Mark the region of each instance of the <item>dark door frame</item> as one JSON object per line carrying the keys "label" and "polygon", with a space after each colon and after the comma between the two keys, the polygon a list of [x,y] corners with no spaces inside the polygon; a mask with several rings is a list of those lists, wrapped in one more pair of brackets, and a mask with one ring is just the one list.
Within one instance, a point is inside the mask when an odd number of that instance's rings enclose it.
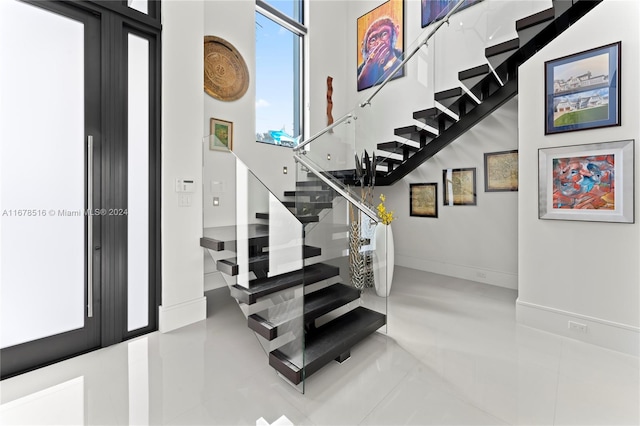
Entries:
{"label": "dark door frame", "polygon": [[161,291],[161,96],[161,49],[160,0],[149,0],[149,15],[128,8],[126,1],[55,1],[21,0],[54,12],[70,16],[82,22],[92,22],[91,29],[85,32],[86,45],[99,42],[99,49],[85,48],[85,74],[99,78],[99,83],[85,89],[87,110],[91,112],[85,123],[86,133],[93,136],[95,145],[94,182],[98,189],[93,206],[108,211],[121,211],[127,208],[127,97],[128,91],[126,34],[132,33],[149,40],[149,275],[148,326],[131,331],[127,331],[127,215],[106,215],[93,217],[94,240],[93,249],[94,267],[93,318],[86,318],[84,328],[17,345],[0,350],[0,378],[6,378],[157,330]]}

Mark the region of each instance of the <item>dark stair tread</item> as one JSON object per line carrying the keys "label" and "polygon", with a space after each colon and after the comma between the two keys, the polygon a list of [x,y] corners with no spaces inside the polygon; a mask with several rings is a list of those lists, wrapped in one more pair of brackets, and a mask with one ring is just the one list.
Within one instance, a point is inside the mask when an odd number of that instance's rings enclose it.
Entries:
{"label": "dark stair tread", "polygon": [[413,112],[413,118],[426,124],[438,130],[439,134],[445,131],[447,127],[456,122],[456,120],[448,114],[435,107]]}
{"label": "dark stair tread", "polygon": [[302,269],[271,277],[255,279],[249,282],[249,289],[237,284],[231,286],[231,295],[240,302],[247,304],[254,304],[259,299],[273,293],[302,284],[307,285],[315,283],[333,277],[338,276],[340,272],[338,267],[323,263],[319,263],[306,266]]}
{"label": "dark stair tread", "polygon": [[450,106],[459,99],[465,93],[460,86],[454,88],[438,92],[434,94],[434,99],[441,104],[447,108],[451,110]]}
{"label": "dark stair tread", "polygon": [[310,180],[306,181],[297,181],[296,183],[296,187],[320,187],[324,190],[328,190],[330,188],[327,184],[320,180]]}
{"label": "dark stair tread", "polygon": [[490,68],[488,64],[484,64],[462,71],[458,72],[458,80],[463,81],[480,77],[484,77],[486,75],[491,72]]}
{"label": "dark stair tread", "polygon": [[463,116],[476,106],[479,104],[474,100],[466,93],[465,93],[447,107],[451,110],[451,111],[460,116]]}
{"label": "dark stair tread", "polygon": [[406,138],[422,144],[438,136],[431,132],[420,127],[415,125],[406,126],[394,129],[394,135]]}
{"label": "dark stair tread", "polygon": [[435,100],[440,102],[450,98],[460,97],[463,93],[462,89],[460,87],[456,87],[454,88],[437,92],[434,95]]}
{"label": "dark stair tread", "polygon": [[435,107],[431,107],[423,110],[417,111],[413,113],[413,119],[430,119],[438,121],[438,120],[443,119],[451,122],[455,122],[454,118]]}
{"label": "dark stair tread", "polygon": [[520,19],[516,21],[516,31],[521,31],[528,28],[532,27],[541,23],[546,22],[555,18],[555,10],[552,6],[551,8],[541,11],[527,17]]}
{"label": "dark stair tread", "polygon": [[[216,261],[217,270],[231,276],[239,275],[239,266],[237,263],[237,258],[220,259]],[[249,257],[249,263],[248,267],[249,271],[257,271],[261,269],[265,269],[268,267],[269,257],[269,252],[265,252]],[[321,255],[321,248],[305,245],[303,247],[303,257],[304,259]]]}
{"label": "dark stair tread", "polygon": [[382,165],[383,163],[392,164],[399,164],[403,162],[405,160],[389,157],[385,157],[381,155],[381,156],[376,157],[377,161],[376,167],[378,165]]}
{"label": "dark stair tread", "polygon": [[[214,227],[205,228],[203,232],[203,236],[200,240],[200,246],[216,251],[225,250],[225,247],[231,243],[236,243],[237,227],[235,224],[230,226]],[[257,239],[268,239],[268,225],[264,224],[249,224],[247,227],[247,232],[249,240],[253,241]]]}
{"label": "dark stair tread", "polygon": [[377,143],[377,150],[384,151],[394,153],[403,153],[404,150],[412,151],[417,151],[420,149],[416,147],[396,141],[390,141],[392,142]]}
{"label": "dark stair tread", "polygon": [[302,202],[290,201],[284,201],[283,203],[285,207],[290,208],[297,208],[295,207],[303,208],[307,208],[319,210],[322,209],[329,209],[333,207],[333,202],[310,202],[306,201]]}
{"label": "dark stair tread", "polygon": [[305,349],[304,362],[304,373],[299,366],[295,366],[279,348],[269,353],[269,364],[294,384],[301,383],[303,375],[308,377],[333,360],[350,351],[352,347],[384,325],[386,321],[385,315],[363,307],[359,307],[329,322],[315,330],[306,334],[304,344]]}
{"label": "dark stair tread", "polygon": [[294,196],[292,197],[298,196],[323,197],[327,197],[332,195],[334,191],[328,190],[296,190],[292,191],[285,191],[283,195],[287,197]]}
{"label": "dark stair tread", "polygon": [[[342,284],[335,284],[304,295],[304,321],[305,325],[310,324],[317,318],[353,301],[359,299],[361,293],[356,288]],[[289,318],[279,321],[265,319],[265,315],[261,313],[256,313],[248,317],[248,326],[267,340],[273,340],[279,336],[279,330],[282,325],[292,320],[294,318]]]}
{"label": "dark stair tread", "polygon": [[485,50],[485,55],[487,58],[501,54],[517,50],[520,46],[520,42],[519,38],[516,38],[503,42],[493,46],[487,47]]}
{"label": "dark stair tread", "polygon": [[360,298],[360,291],[354,287],[343,284],[335,284],[305,295],[305,300],[304,317],[305,323],[309,323],[321,316],[350,302]]}
{"label": "dark stair tread", "polygon": [[[319,216],[315,215],[296,215],[296,218],[302,223],[320,222],[319,221]],[[259,219],[269,219],[270,215],[269,213],[262,213],[258,212],[257,214],[256,212],[256,218]]]}
{"label": "dark stair tread", "polygon": [[488,64],[484,64],[464,71],[459,72],[458,77],[459,81],[472,93],[481,100],[485,99],[488,97],[500,87],[500,83]]}

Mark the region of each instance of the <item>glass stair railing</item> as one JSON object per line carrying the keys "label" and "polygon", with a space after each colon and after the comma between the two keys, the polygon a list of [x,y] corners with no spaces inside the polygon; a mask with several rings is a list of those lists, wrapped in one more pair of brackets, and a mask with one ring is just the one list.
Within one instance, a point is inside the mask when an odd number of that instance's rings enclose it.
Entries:
{"label": "glass stair railing", "polygon": [[[350,356],[351,348],[377,330],[386,331],[386,299],[375,296],[373,286],[358,288],[352,284],[349,273],[348,203],[331,188],[300,168],[292,178],[292,189],[282,194],[283,201],[269,191],[244,163],[212,135],[203,139],[203,166],[204,226],[201,244],[218,274],[222,277],[246,318],[248,327],[254,331],[264,350],[271,366],[285,379],[303,393],[306,378],[334,360],[343,361]],[[364,254],[371,249],[357,247]]]}
{"label": "glass stair railing", "polygon": [[[394,75],[386,75],[365,93],[367,97],[330,125],[299,144],[292,153],[297,165],[292,188],[280,197],[271,193],[241,160],[210,136],[203,139],[204,175],[205,188],[204,229],[201,245],[206,248],[247,318],[248,325],[257,335],[274,369],[303,393],[307,378],[333,360],[342,361],[350,356],[351,348],[376,331],[386,331],[387,302],[393,274],[393,228],[377,214],[379,186],[394,184],[516,94],[518,66],[599,2],[559,1],[509,1],[485,0],[471,4],[462,0],[450,3],[436,13],[436,18],[405,50],[397,65],[405,77],[392,82]],[[210,151],[211,144],[225,151]],[[227,187],[221,192],[214,182]]]}
{"label": "glass stair railing", "polygon": [[297,157],[303,157],[347,192],[355,182],[355,157],[361,158],[366,151],[372,158],[375,152],[376,186],[388,186],[398,181],[448,145],[517,94],[517,67],[598,3],[555,0],[484,0],[477,2],[460,0],[448,2],[431,2],[430,7],[441,7],[433,12],[435,17],[416,39],[408,45],[396,68],[403,76],[386,75],[364,92],[361,100],[331,126],[321,130],[305,140],[295,149]]}

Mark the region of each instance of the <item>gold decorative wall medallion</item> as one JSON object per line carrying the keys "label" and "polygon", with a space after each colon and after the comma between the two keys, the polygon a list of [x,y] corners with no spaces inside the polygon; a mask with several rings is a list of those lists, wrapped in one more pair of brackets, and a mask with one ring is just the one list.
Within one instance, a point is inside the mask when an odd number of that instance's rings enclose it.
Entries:
{"label": "gold decorative wall medallion", "polygon": [[224,101],[232,101],[241,98],[247,91],[249,84],[249,72],[246,63],[240,54],[234,46],[225,40],[215,36],[204,36],[204,89],[206,93],[215,98]]}

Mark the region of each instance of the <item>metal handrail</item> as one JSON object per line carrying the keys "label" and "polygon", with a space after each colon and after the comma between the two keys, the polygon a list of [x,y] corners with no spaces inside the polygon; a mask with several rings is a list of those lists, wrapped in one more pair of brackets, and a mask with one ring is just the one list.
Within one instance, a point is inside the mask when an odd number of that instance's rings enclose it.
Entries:
{"label": "metal handrail", "polygon": [[[446,23],[448,24],[450,16],[460,7],[465,0],[459,0],[439,23],[434,27],[424,40],[415,47],[410,54],[406,56],[399,66],[381,83],[369,98],[358,106],[362,108],[368,105],[370,105],[371,101],[396,74],[418,51],[422,46],[427,45],[428,40],[438,31],[440,27]],[[331,130],[347,119],[352,117],[353,115],[349,113],[317,133],[308,139],[300,143],[294,150],[294,152],[299,150],[310,143]]]}
{"label": "metal handrail", "polygon": [[329,186],[353,204],[363,212],[373,221],[377,224],[380,220],[375,212],[374,212],[367,206],[355,198],[340,186],[320,172],[303,157],[294,154],[294,160],[300,163],[327,185]]}
{"label": "metal handrail", "polygon": [[401,63],[395,69],[378,87],[368,99],[358,106],[363,107],[370,104],[371,101],[396,74],[418,51],[422,46],[427,45],[428,40],[438,31],[440,27],[446,23],[448,24],[450,16],[460,7],[465,0],[459,0],[445,16],[432,30],[423,41],[418,44],[409,55],[407,55]]}
{"label": "metal handrail", "polygon": [[[353,117],[353,113],[348,113],[306,140],[297,145],[294,149],[294,160],[300,163],[327,185],[356,206],[370,218],[376,224],[380,222],[377,213],[373,212],[369,207],[349,194],[345,189],[327,177],[319,170],[312,166],[309,162],[297,154],[300,150],[313,141],[317,139],[348,119]],[[364,102],[358,105],[362,108],[370,104],[371,101],[396,74],[418,51],[423,46],[427,45],[428,41],[438,31],[440,27],[446,23],[448,24],[450,16],[463,4],[465,0],[459,0],[445,16],[431,31],[424,40],[419,43],[403,60],[397,68],[381,83],[370,97]],[[302,155],[306,152],[302,150]]]}
{"label": "metal handrail", "polygon": [[294,152],[298,151],[311,142],[334,128],[340,124],[353,116],[350,112],[337,120],[333,123],[314,135],[308,139],[299,144],[294,148]]}

